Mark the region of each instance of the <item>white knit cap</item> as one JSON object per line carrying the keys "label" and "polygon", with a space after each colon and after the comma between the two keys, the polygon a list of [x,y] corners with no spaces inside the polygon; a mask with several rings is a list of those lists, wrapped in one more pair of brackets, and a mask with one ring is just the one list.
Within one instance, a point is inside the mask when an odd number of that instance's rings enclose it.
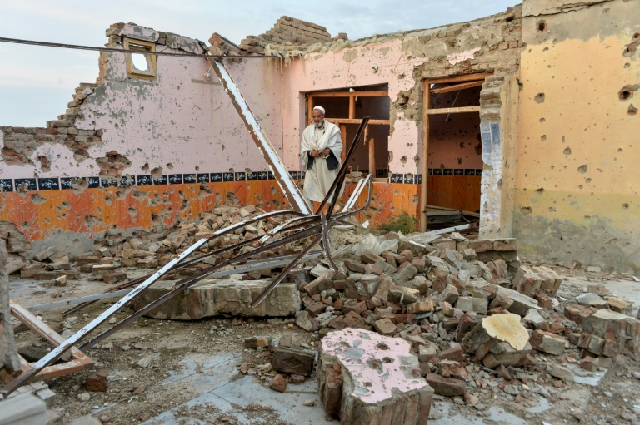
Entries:
{"label": "white knit cap", "polygon": [[325,109],[321,106],[316,106],[312,109],[314,110],[318,110],[321,111],[324,116],[325,114]]}

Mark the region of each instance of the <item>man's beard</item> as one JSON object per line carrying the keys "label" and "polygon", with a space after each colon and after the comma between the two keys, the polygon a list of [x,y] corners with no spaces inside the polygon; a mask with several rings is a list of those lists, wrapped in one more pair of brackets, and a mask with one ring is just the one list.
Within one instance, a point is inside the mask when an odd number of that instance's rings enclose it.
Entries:
{"label": "man's beard", "polygon": [[324,120],[318,123],[314,123],[316,128],[322,128],[324,124]]}

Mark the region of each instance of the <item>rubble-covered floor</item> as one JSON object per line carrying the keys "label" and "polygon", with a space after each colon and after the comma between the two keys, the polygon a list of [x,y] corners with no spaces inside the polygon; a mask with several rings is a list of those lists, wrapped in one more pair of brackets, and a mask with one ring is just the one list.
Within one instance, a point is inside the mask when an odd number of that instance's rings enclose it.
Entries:
{"label": "rubble-covered floor", "polygon": [[[245,423],[321,423],[318,419],[326,420],[316,392],[315,375],[298,385],[289,384],[287,392],[281,394],[268,388],[269,378],[261,379],[260,366],[270,363],[268,350],[244,349],[243,340],[254,336],[269,336],[276,339],[284,333],[295,332],[296,337],[313,348],[318,340],[313,334],[295,328],[294,319],[273,319],[251,320],[233,324],[234,319],[214,318],[195,322],[141,319],[89,352],[96,363],[91,370],[46,382],[55,394],[52,411],[62,424],[91,413],[105,424],[127,424],[145,422],[149,424],[216,423],[240,424]],[[441,425],[474,424],[520,424],[607,423],[616,424],[635,423],[630,411],[640,415],[640,378],[637,364],[621,356],[594,386],[569,382],[560,389],[540,368],[513,368],[511,380],[506,380],[490,370],[477,371],[488,388],[477,389],[478,405],[468,405],[462,397],[449,398],[435,395],[428,424]],[[562,288],[559,295],[567,299],[583,293],[583,289],[594,282],[601,283],[613,293],[625,293],[629,301],[640,304],[640,290],[635,282],[599,274],[576,272]],[[13,278],[10,285],[23,287],[15,298],[26,306],[49,302],[52,294],[61,289],[38,287],[32,282]],[[104,290],[104,286],[96,281],[78,280],[64,289],[65,297],[75,297]],[[86,377],[99,368],[109,372],[107,393],[86,391]],[[78,329],[106,308],[107,303],[98,303],[86,310],[70,328]],[[46,346],[44,342],[26,330],[17,334],[18,346]],[[61,319],[61,310],[39,312],[54,329]],[[284,415],[293,411],[302,413],[309,421],[292,421]],[[257,366],[245,377],[240,370],[240,365],[245,362]],[[561,362],[554,356],[538,357],[542,365]],[[263,386],[262,401],[254,404],[250,396]],[[232,402],[211,396],[224,389]],[[245,395],[246,405],[237,404],[239,395]],[[269,402],[284,398],[288,402],[280,404]],[[315,406],[304,406],[306,400],[314,400]],[[239,381],[245,386],[233,387]]]}
{"label": "rubble-covered floor", "polygon": [[[339,419],[325,415],[316,390],[317,369],[308,378],[284,373],[289,382],[283,394],[270,388],[276,372],[272,363],[277,342],[290,337],[296,346],[316,351],[323,335],[336,328],[359,327],[410,341],[419,360],[421,372],[436,389],[428,424],[550,424],[575,423],[598,424],[636,424],[640,415],[640,369],[632,353],[617,354],[638,345],[638,335],[630,324],[626,335],[611,335],[605,343],[595,335],[587,334],[578,322],[593,315],[597,306],[607,311],[620,310],[635,318],[640,300],[640,286],[631,275],[608,274],[596,269],[582,269],[573,264],[560,265],[520,264],[510,240],[488,243],[459,235],[440,237],[415,236],[413,244],[400,235],[374,236],[363,230],[342,229],[332,236],[333,250],[339,259],[339,271],[329,273],[319,260],[306,261],[299,289],[303,307],[297,318],[217,317],[188,321],[141,318],[87,352],[96,363],[88,370],[46,382],[56,395],[49,401],[59,424],[90,413],[106,424],[241,424],[320,423]],[[93,274],[86,264],[77,277],[62,284],[10,277],[11,296],[25,307],[102,292],[111,287],[100,266],[120,262],[103,258]],[[123,240],[121,236],[111,235],[124,261],[106,276],[121,272],[131,279],[155,270],[141,267],[172,255],[162,250],[164,245],[177,249],[196,234],[179,231],[163,235],[172,243],[163,245],[161,238]],[[471,330],[485,318],[516,313],[518,325],[528,328],[527,347],[506,354],[496,349],[489,356],[475,348]],[[110,304],[103,300],[64,320],[61,308],[37,311],[52,328],[66,335],[81,328]],[[48,345],[25,329],[16,334],[18,346],[41,354]],[[157,257],[140,261],[134,257],[153,244]],[[131,312],[127,308],[99,329],[103,330]],[[268,277],[266,270],[245,276],[248,280]],[[255,349],[256,337],[264,337],[267,347]],[[192,230],[207,233],[202,224],[186,224]],[[234,220],[233,215],[218,221],[217,227]],[[32,271],[46,268],[49,263],[28,267]],[[507,288],[511,286],[536,298],[530,298]],[[94,372],[106,371],[107,381]],[[101,256],[110,250],[101,246]],[[534,274],[517,274],[525,269]],[[256,225],[249,232],[262,231]]]}

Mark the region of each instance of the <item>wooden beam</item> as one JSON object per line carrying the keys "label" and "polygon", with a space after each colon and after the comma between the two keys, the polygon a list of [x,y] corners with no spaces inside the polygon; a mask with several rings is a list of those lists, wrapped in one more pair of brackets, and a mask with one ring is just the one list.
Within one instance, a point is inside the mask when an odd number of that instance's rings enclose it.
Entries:
{"label": "wooden beam", "polygon": [[264,158],[272,171],[275,178],[282,192],[291,205],[293,209],[306,215],[312,213],[309,206],[305,200],[301,190],[296,184],[287,169],[274,146],[270,142],[266,133],[261,127],[255,117],[242,94],[223,63],[209,58],[213,70],[222,83],[224,88],[232,103]]}
{"label": "wooden beam", "polygon": [[[376,170],[375,147],[375,142],[373,138],[368,139],[368,159],[369,173],[372,177],[376,177]],[[365,129],[365,141],[368,137],[368,126],[366,131]]]}
{"label": "wooden beam", "polygon": [[[328,121],[332,123],[337,125],[348,124],[359,124],[363,121],[359,119],[332,118],[324,118]],[[390,125],[390,120],[369,120],[368,125]]]}
{"label": "wooden beam", "polygon": [[[349,105],[348,118],[351,119],[355,119],[355,97],[351,96],[350,98],[349,96]],[[366,128],[365,131],[366,133]]]}
{"label": "wooden beam", "polygon": [[456,91],[462,90],[483,85],[484,81],[475,81],[457,84],[455,85],[431,89],[431,92],[436,94],[441,93]]}
{"label": "wooden beam", "polygon": [[347,141],[347,135],[346,133],[347,129],[346,124],[340,124],[341,135],[342,139],[342,146],[341,163],[344,164],[344,160],[345,161],[348,148],[346,145]]}
{"label": "wooden beam", "polygon": [[313,94],[308,94],[307,97],[307,126],[311,124],[312,120],[313,99]]}
{"label": "wooden beam", "polygon": [[[71,361],[60,363],[43,368],[36,376],[34,380],[43,380],[62,376],[79,372],[94,363],[92,359],[74,346],[70,346]],[[15,301],[10,300],[10,310],[12,315],[36,334],[57,346],[65,342],[64,338],[30,312]],[[22,374],[33,367],[20,356]]]}
{"label": "wooden beam", "polygon": [[464,106],[462,107],[445,108],[431,109],[424,110],[422,111],[428,115],[446,114],[453,113],[480,112],[480,106]]}
{"label": "wooden beam", "polygon": [[312,96],[319,97],[388,97],[388,91],[355,91],[351,92],[347,91],[339,91],[337,92],[314,92]]}
{"label": "wooden beam", "polygon": [[474,74],[466,74],[457,76],[427,79],[428,84],[442,83],[451,82],[462,82],[482,80],[492,75],[492,73],[476,73]]}
{"label": "wooden beam", "polygon": [[420,231],[423,232],[427,231],[427,187],[428,165],[428,149],[429,127],[429,116],[428,111],[430,110],[431,102],[431,95],[430,84],[426,79],[423,83],[423,105],[421,137],[422,142],[420,162],[421,167],[422,181],[420,191]]}

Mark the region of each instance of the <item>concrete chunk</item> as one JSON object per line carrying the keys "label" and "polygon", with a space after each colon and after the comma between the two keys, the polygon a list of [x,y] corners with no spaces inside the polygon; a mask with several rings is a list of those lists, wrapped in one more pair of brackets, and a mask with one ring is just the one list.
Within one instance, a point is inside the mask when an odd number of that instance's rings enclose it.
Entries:
{"label": "concrete chunk", "polygon": [[[257,317],[269,316],[273,317],[292,316],[300,310],[301,304],[300,294],[295,285],[290,283],[280,283],[269,296],[253,310],[250,305],[253,299],[261,293],[271,282],[270,280],[241,280],[235,277],[227,279],[206,279],[166,302],[146,315],[158,319],[193,320],[224,314],[240,316]],[[134,305],[138,310],[171,290],[176,281],[161,281],[143,291],[139,296],[134,299]]]}
{"label": "concrete chunk", "polygon": [[[626,315],[609,310],[601,309],[584,319],[582,324],[584,333],[596,335],[606,341],[615,342],[623,353],[631,355],[635,359],[640,358],[640,320],[634,318]],[[611,351],[608,356],[603,350],[603,354],[612,358]],[[605,352],[607,347],[602,347]]]}
{"label": "concrete chunk", "polygon": [[433,390],[421,376],[417,357],[410,353],[411,346],[408,342],[398,338],[388,338],[373,332],[351,329],[346,329],[341,331],[330,332],[322,341],[320,360],[318,368],[318,388],[325,410],[329,413],[337,413],[344,424],[416,425],[425,423],[430,409]]}

